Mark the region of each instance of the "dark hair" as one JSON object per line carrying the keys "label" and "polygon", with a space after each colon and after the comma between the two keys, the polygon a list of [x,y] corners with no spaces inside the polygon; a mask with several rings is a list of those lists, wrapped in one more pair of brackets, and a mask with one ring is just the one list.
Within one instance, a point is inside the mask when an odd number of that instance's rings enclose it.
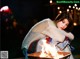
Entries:
{"label": "dark hair", "polygon": [[70,32],[73,28],[73,19],[71,13],[67,12],[63,12],[63,13],[57,15],[57,16],[54,21],[56,22],[54,23],[56,23],[65,19],[67,19],[69,21],[69,25],[68,26],[65,30],[65,31]]}

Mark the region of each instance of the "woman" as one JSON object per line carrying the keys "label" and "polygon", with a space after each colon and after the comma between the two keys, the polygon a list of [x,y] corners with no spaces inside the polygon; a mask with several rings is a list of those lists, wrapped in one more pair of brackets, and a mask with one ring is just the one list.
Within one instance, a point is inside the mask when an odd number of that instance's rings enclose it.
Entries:
{"label": "woman", "polygon": [[[27,57],[27,51],[29,48],[30,45],[33,42],[37,40],[43,39],[46,38],[46,36],[50,37],[54,43],[52,43],[54,45],[55,42],[55,45],[57,45],[58,43],[60,43],[60,42],[64,42],[65,39],[65,37],[68,37],[69,39],[71,39],[71,40],[74,39],[74,37],[73,34],[70,33],[70,32],[68,32],[68,29],[70,29],[70,27],[72,26],[72,19],[70,13],[66,13],[65,12],[57,16],[57,18],[53,21],[51,19],[48,18],[41,21],[36,24],[30,30],[28,33],[25,37],[22,43],[22,49],[24,54],[25,54],[25,58],[28,59],[28,57]],[[37,45],[37,49],[39,52],[40,50],[38,50],[38,45]],[[63,46],[61,44],[59,44],[59,46]],[[64,32],[63,30],[65,30]],[[67,28],[69,28],[67,29]],[[67,31],[67,32],[66,31]],[[39,43],[39,42],[38,42]]]}

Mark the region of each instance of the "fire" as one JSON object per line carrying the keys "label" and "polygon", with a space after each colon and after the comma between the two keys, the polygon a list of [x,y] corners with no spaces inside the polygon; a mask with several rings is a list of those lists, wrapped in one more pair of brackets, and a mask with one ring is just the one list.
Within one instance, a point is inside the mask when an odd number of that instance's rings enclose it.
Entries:
{"label": "fire", "polygon": [[55,59],[59,59],[59,58],[63,57],[63,55],[59,55],[57,50],[55,44],[52,46],[45,41],[47,40],[43,40],[43,43],[41,53],[39,57],[51,57]]}

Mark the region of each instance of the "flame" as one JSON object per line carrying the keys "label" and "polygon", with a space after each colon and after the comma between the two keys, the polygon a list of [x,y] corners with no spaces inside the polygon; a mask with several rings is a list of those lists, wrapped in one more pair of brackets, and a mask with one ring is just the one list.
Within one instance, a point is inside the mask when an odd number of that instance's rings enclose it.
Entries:
{"label": "flame", "polygon": [[59,58],[63,57],[63,55],[59,55],[57,50],[55,44],[52,46],[49,44],[48,44],[46,40],[43,40],[43,45],[41,45],[42,47],[41,53],[39,57],[51,57],[55,59],[59,59]]}

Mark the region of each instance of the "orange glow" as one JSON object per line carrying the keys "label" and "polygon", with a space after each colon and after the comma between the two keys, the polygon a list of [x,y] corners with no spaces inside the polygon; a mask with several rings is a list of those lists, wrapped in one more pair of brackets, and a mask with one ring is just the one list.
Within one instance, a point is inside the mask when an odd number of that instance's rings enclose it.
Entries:
{"label": "orange glow", "polygon": [[16,27],[17,25],[17,23],[15,19],[13,22],[13,27]]}
{"label": "orange glow", "polygon": [[55,44],[51,46],[50,44],[46,43],[46,40],[43,40],[43,45],[40,46],[42,46],[42,50],[40,56],[38,57],[50,57],[47,55],[51,55],[54,59],[58,59],[62,57],[63,57],[63,55],[59,55],[57,50]]}

